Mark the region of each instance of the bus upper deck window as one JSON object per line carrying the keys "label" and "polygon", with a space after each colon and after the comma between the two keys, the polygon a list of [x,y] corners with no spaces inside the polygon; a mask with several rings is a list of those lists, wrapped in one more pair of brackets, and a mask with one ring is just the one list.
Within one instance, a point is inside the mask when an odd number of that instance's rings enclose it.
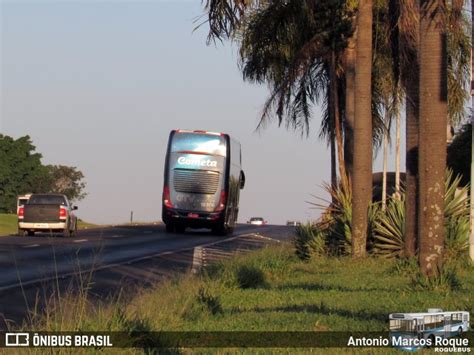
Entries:
{"label": "bus upper deck window", "polygon": [[226,156],[226,147],[225,138],[221,136],[211,135],[206,134],[186,133],[179,133],[174,135],[171,147],[171,152],[202,153],[211,155]]}

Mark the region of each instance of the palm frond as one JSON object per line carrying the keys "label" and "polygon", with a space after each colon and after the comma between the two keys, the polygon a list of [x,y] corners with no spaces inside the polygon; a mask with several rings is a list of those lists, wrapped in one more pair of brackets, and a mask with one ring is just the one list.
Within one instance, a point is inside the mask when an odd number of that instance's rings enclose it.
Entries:
{"label": "palm frond", "polygon": [[204,9],[207,15],[207,20],[197,25],[197,28],[207,23],[209,24],[209,30],[207,42],[209,43],[216,40],[228,39],[231,38],[240,27],[245,18],[248,13],[255,9],[265,5],[269,1],[265,0],[205,0],[204,7]]}
{"label": "palm frond", "polygon": [[[289,1],[274,1],[249,16],[244,26],[240,51],[242,72],[245,80],[261,83],[265,82],[269,85],[271,93],[264,106],[259,128],[265,126],[275,115],[280,125],[285,122],[286,127],[308,134],[312,109],[315,104],[327,102],[328,70],[327,65],[329,56],[336,43],[336,51],[342,51],[352,30],[344,0],[330,2],[303,0],[291,0]],[[337,73],[342,73],[342,64],[339,57]],[[323,124],[328,124],[328,115],[324,114],[322,118]],[[325,135],[327,126],[320,131]],[[320,100],[322,96],[326,100]],[[327,16],[332,13],[332,17]]]}
{"label": "palm frond", "polygon": [[450,123],[455,126],[464,121],[466,115],[465,104],[469,96],[468,85],[470,78],[471,45],[470,30],[470,21],[463,12],[463,0],[453,0],[447,10],[445,29],[447,34],[448,76],[448,115]]}

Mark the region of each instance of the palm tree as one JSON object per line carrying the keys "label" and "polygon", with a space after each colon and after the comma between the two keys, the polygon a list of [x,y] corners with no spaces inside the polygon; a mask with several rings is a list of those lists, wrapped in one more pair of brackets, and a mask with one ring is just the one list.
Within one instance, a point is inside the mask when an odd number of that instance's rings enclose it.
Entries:
{"label": "palm tree", "polygon": [[367,230],[368,220],[368,206],[372,196],[372,106],[371,89],[372,67],[372,0],[360,0],[358,9],[357,22],[358,27],[356,53],[355,97],[354,144],[354,167],[352,185],[353,189],[352,208],[353,213],[352,218],[352,254],[354,258],[364,257],[366,253]]}
{"label": "palm tree", "polygon": [[[399,66],[392,63],[398,61],[398,52],[394,51],[393,44],[395,40],[396,24],[391,23],[393,16],[393,10],[388,2],[377,2],[374,6],[374,42],[373,46],[374,50],[373,58],[372,99],[373,103],[378,106],[379,110],[384,115],[383,138],[383,168],[382,191],[382,210],[385,210],[387,195],[387,169],[388,147],[391,140],[390,135],[392,123],[394,119],[399,117],[400,105],[402,95],[400,81]],[[399,140],[397,140],[397,145],[399,144]]]}
{"label": "palm tree", "polygon": [[444,180],[446,165],[446,131],[448,111],[447,102],[447,59],[446,36],[441,27],[442,20],[441,16],[444,9],[444,0],[422,0],[420,8],[420,44],[419,48],[420,68],[420,97],[419,146],[419,157],[420,197],[418,210],[419,222],[418,234],[419,238],[419,261],[422,272],[429,277],[434,276],[440,271],[444,246]]}
{"label": "palm tree", "polygon": [[395,20],[397,31],[397,35],[395,47],[396,57],[395,65],[399,66],[398,70],[400,73],[402,84],[405,89],[406,137],[406,159],[405,192],[406,223],[405,221],[405,247],[404,252],[405,256],[410,257],[416,255],[416,250],[418,219],[418,202],[419,198],[418,179],[418,154],[419,90],[419,60],[418,56],[419,34],[419,0],[398,2],[397,0],[391,0],[397,16]]}
{"label": "palm tree", "polygon": [[355,24],[353,24],[354,30],[353,34],[348,39],[347,47],[344,52],[344,64],[345,86],[345,105],[344,128],[344,155],[346,167],[346,172],[350,181],[352,180],[353,170],[353,161],[354,141],[353,136],[355,108],[355,77],[356,55],[357,30]]}
{"label": "palm tree", "polygon": [[[398,71],[405,94],[406,120],[406,178],[405,182],[407,218],[405,228],[405,256],[414,256],[417,250],[419,185],[418,168],[419,94],[419,65],[418,54],[419,47],[419,0],[407,1],[389,0],[391,18],[390,23],[392,34],[392,53],[394,72]],[[445,9],[442,26],[447,34],[448,89],[448,116],[450,124],[457,125],[465,116],[464,105],[467,97],[466,86],[469,75],[470,46],[468,30],[469,24],[463,14],[463,0],[454,0]]]}

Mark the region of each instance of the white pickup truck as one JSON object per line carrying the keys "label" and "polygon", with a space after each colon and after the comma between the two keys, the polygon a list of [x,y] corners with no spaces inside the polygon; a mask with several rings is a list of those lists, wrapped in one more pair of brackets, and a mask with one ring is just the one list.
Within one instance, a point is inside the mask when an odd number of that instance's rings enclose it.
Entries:
{"label": "white pickup truck", "polygon": [[71,205],[66,196],[61,194],[32,194],[27,203],[19,207],[18,214],[18,233],[21,237],[27,235],[32,236],[37,232],[62,233],[66,236],[73,236],[77,229],[77,218],[73,212],[77,207]]}

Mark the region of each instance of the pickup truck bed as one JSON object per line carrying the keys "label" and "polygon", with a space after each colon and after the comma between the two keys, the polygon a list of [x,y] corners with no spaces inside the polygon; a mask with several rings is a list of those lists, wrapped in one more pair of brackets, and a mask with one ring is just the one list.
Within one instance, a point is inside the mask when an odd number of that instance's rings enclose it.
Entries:
{"label": "pickup truck bed", "polygon": [[52,223],[61,222],[59,216],[60,206],[58,205],[45,204],[31,205],[24,205],[24,215],[23,222],[28,223]]}

